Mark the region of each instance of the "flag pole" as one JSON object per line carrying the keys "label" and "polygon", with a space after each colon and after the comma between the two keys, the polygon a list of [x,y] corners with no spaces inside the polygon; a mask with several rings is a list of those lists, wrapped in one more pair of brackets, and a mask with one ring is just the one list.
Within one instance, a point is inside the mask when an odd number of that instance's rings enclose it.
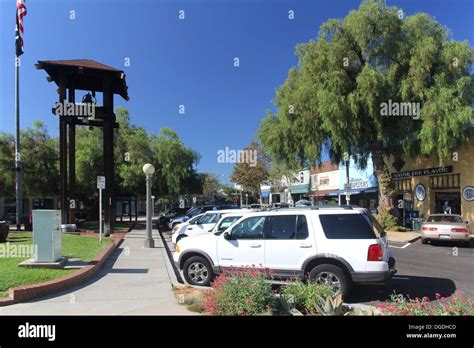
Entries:
{"label": "flag pole", "polygon": [[16,124],[15,147],[15,161],[16,183],[16,220],[17,230],[21,230],[22,199],[22,180],[21,165],[20,142],[20,114],[19,91],[19,76],[20,58],[16,55],[15,64],[15,104]]}

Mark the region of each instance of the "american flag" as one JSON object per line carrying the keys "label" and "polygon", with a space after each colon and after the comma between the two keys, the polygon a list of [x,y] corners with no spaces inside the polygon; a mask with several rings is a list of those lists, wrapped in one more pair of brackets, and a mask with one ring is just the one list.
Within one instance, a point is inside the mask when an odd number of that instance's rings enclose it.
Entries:
{"label": "american flag", "polygon": [[16,47],[16,55],[17,57],[23,54],[24,50],[23,37],[23,17],[27,14],[27,10],[25,2],[25,0],[17,0],[16,21],[16,35],[15,39]]}

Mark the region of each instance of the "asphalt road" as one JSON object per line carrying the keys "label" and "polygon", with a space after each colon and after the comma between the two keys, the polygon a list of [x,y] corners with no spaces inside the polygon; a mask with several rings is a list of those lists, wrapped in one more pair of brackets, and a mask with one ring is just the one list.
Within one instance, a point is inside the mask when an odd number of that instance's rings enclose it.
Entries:
{"label": "asphalt road", "polygon": [[[354,286],[351,297],[345,300],[350,303],[369,303],[373,301],[383,301],[389,299],[393,292],[407,296],[411,298],[428,296],[431,300],[435,300],[437,292],[444,297],[449,297],[458,289],[467,297],[474,297],[474,247],[464,247],[451,242],[438,243],[423,245],[420,240],[410,244],[390,243],[391,249],[396,260],[397,273],[387,287],[370,285]],[[174,246],[171,240],[171,233],[167,230],[163,235],[172,253],[174,252]]]}
{"label": "asphalt road", "polygon": [[375,300],[386,300],[394,290],[398,294],[407,295],[411,298],[427,296],[432,300],[436,299],[436,293],[448,298],[456,290],[461,290],[465,296],[474,298],[474,248],[461,246],[451,242],[447,242],[423,245],[419,240],[411,244],[407,245],[395,243],[391,243],[391,249],[396,260],[397,273],[392,280],[387,288],[380,288],[368,286],[361,286],[354,289],[352,299],[348,302],[369,302]]}

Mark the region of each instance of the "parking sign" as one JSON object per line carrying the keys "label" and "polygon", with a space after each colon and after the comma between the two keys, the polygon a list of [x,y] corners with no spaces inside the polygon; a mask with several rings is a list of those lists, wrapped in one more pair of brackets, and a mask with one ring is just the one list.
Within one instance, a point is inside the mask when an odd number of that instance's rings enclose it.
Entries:
{"label": "parking sign", "polygon": [[98,176],[97,179],[97,188],[100,189],[105,189],[106,185],[106,180],[105,176]]}

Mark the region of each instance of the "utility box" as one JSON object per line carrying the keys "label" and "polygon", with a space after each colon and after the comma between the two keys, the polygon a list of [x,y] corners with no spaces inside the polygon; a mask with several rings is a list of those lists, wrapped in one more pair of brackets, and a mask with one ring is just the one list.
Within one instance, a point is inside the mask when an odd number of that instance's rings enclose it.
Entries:
{"label": "utility box", "polygon": [[56,262],[62,258],[62,248],[61,231],[60,227],[61,223],[61,210],[32,210],[33,226],[33,244],[35,247],[35,251],[34,262]]}

